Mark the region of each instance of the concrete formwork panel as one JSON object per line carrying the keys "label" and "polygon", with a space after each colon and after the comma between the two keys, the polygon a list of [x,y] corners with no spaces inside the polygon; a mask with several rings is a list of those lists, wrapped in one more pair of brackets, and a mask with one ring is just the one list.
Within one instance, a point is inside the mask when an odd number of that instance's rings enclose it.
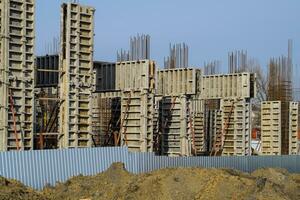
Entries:
{"label": "concrete formwork panel", "polygon": [[187,94],[193,94],[193,95],[197,94],[199,89],[200,89],[199,85],[199,81],[201,74],[201,73],[200,69],[190,68],[177,68],[175,69],[166,69],[157,71],[157,93],[158,95],[169,96],[177,96]]}
{"label": "concrete formwork panel", "polygon": [[298,141],[298,137],[299,121],[298,123],[299,103],[297,102],[290,102],[289,109],[289,155],[297,155],[299,151]]}
{"label": "concrete formwork panel", "polygon": [[155,89],[155,74],[156,70],[154,61],[146,60],[140,60],[138,61],[130,61],[120,62],[116,63],[116,90],[140,90],[147,89],[150,91]]}
{"label": "concrete formwork panel", "polygon": [[121,104],[120,99],[119,97],[114,97],[112,98],[108,97],[104,97],[104,98],[98,93],[94,93],[93,96],[93,132],[94,140],[96,144],[96,146],[113,146],[114,144],[114,138],[112,137],[114,133],[119,133],[119,129],[118,122],[119,121],[121,116],[120,115]]}
{"label": "concrete formwork panel", "polygon": [[93,146],[92,137],[92,93],[94,90],[93,53],[94,23],[94,15],[95,9],[93,8],[71,3],[63,4],[61,8],[61,35],[60,76],[59,85],[61,104],[59,116],[60,120],[60,132],[62,136],[59,141],[59,148],[89,147]]}
{"label": "concrete formwork panel", "polygon": [[223,150],[222,155],[230,156],[231,155],[242,156],[251,155],[250,142],[251,121],[250,119],[251,113],[250,104],[244,99],[221,99],[222,121],[222,128],[225,136]]}
{"label": "concrete formwork panel", "polygon": [[96,92],[112,92],[116,90],[116,63],[110,63],[94,62],[94,67],[96,74],[95,73],[96,85]]}
{"label": "concrete formwork panel", "polygon": [[40,56],[36,57],[36,70],[35,74],[36,82],[36,87],[57,87],[58,83],[58,79],[59,73],[58,74],[59,64],[59,55],[48,55],[44,56]]}
{"label": "concrete formwork panel", "polygon": [[211,152],[213,148],[213,145],[215,141],[217,133],[220,133],[222,130],[222,111],[220,110],[209,110],[205,112],[205,129],[207,133],[208,142],[207,140],[208,151]]}
{"label": "concrete formwork panel", "polygon": [[121,146],[127,146],[130,151],[137,152],[153,152],[153,127],[154,109],[154,94],[148,90],[144,89],[145,90],[138,90],[124,91],[121,100],[121,122],[120,126],[121,142]]}
{"label": "concrete formwork panel", "polygon": [[[0,64],[0,91],[2,95],[0,99],[0,151],[15,150],[19,147],[25,150],[33,150],[33,129],[34,113],[33,109],[34,105],[34,48],[35,34],[34,27],[35,23],[34,19],[35,9],[35,0],[1,0],[0,5],[1,15],[0,13],[1,21]],[[13,109],[11,107],[10,97],[12,95]]]}
{"label": "concrete formwork panel", "polygon": [[232,74],[212,75],[202,76],[201,79],[201,84],[200,82],[201,88],[200,95],[202,99],[210,99],[233,98],[251,98],[256,96],[256,87],[255,74],[251,73],[236,73]]}
{"label": "concrete formwork panel", "polygon": [[192,146],[196,151],[196,155],[202,154],[206,152],[207,152],[207,136],[205,133],[205,123],[204,112],[197,112],[199,113],[195,113],[191,116],[193,116],[192,122],[193,128],[194,133],[192,133]]}
{"label": "concrete formwork panel", "polygon": [[182,95],[178,97],[162,97],[159,103],[159,118],[160,122],[162,139],[161,140],[161,154],[165,155],[174,156],[189,156],[193,154],[191,150],[192,146],[191,139],[191,133],[189,128],[188,103],[188,98],[186,95]]}
{"label": "concrete formwork panel", "polygon": [[261,103],[261,150],[263,155],[281,155],[281,102],[279,101],[265,101]]}

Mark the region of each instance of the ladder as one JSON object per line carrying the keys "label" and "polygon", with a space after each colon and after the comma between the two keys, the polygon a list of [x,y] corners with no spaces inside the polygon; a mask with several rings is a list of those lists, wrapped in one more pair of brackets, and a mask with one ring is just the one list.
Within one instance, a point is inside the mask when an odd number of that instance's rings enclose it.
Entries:
{"label": "ladder", "polygon": [[210,152],[210,156],[216,156],[221,154],[223,149],[225,138],[226,132],[229,126],[230,120],[231,117],[234,109],[234,100],[233,100],[231,105],[230,110],[227,117],[226,121],[224,125],[224,127],[220,132],[216,133],[216,136],[214,142],[212,151]]}
{"label": "ladder", "polygon": [[20,148],[18,136],[16,124],[16,115],[15,111],[13,97],[11,89],[10,91],[9,97],[10,101],[10,108],[12,115],[13,120],[14,134],[16,143],[16,147],[19,152]]}

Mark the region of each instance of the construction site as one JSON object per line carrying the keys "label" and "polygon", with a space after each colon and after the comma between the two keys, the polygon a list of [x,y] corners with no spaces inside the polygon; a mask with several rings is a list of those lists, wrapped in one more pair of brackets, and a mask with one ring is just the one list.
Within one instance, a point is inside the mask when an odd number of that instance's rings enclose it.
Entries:
{"label": "construction site", "polygon": [[34,1],[12,1],[1,1],[1,27],[3,35],[1,42],[1,100],[0,147],[1,151],[73,148],[91,147],[124,146],[135,152],[154,152],[158,155],[179,156],[225,156],[236,155],[240,156],[261,155],[290,155],[299,153],[299,103],[293,100],[292,85],[292,40],[288,44],[288,55],[270,59],[268,73],[268,80],[262,80],[261,70],[249,62],[246,51],[236,51],[228,54],[228,73],[219,73],[218,62],[207,63],[202,67],[189,67],[189,47],[185,44],[170,45],[170,54],[165,58],[164,67],[159,67],[154,60],[150,60],[150,45],[151,39],[149,35],[138,35],[130,38],[130,51],[122,50],[118,52],[116,62],[95,61],[93,57],[94,25],[94,8],[73,3],[63,4],[61,10],[60,42],[55,43],[58,54],[39,56],[34,55],[34,40],[35,36],[34,17]]}
{"label": "construction site", "polygon": [[[287,40],[287,49],[283,56],[271,58],[267,69],[263,69],[250,58],[246,50],[237,50],[228,53],[227,72],[221,72],[218,60],[195,67],[189,65],[189,47],[186,43],[170,44],[169,55],[164,58],[164,66],[159,66],[157,62],[151,58],[151,37],[147,34],[140,34],[130,37],[128,50],[121,49],[117,53],[115,62],[98,61],[94,59],[94,40],[95,8],[74,2],[62,4],[60,14],[60,39],[53,42],[51,48],[55,49],[54,53],[35,55],[35,0],[0,0],[1,41],[0,48],[0,151],[20,151],[110,147],[126,147],[130,152],[152,153],[158,156],[183,157],[248,156],[300,155],[300,103],[295,99],[293,77],[293,40]],[[57,197],[51,188],[45,191],[50,197],[32,196],[27,199],[66,199],[66,196]],[[117,169],[121,175],[135,181],[140,179]],[[275,172],[284,174],[299,185],[299,177],[288,175],[284,172]],[[254,178],[249,175],[240,175],[252,185]],[[224,177],[231,176],[233,172],[223,171]],[[253,191],[248,191],[246,195],[251,195],[255,190],[253,185]],[[298,199],[299,192],[290,198]],[[160,199],[173,199],[169,195]],[[102,199],[114,199],[109,195]],[[260,199],[268,198],[261,193]],[[180,199],[187,197],[182,192]],[[172,174],[180,173],[172,170]],[[128,199],[127,195],[120,199]],[[273,197],[279,197],[275,192]]]}

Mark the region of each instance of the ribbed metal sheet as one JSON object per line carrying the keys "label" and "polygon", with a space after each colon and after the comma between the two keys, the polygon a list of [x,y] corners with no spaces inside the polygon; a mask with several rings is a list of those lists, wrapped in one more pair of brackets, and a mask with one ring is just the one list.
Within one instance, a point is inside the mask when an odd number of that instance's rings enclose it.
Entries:
{"label": "ribbed metal sheet", "polygon": [[16,179],[22,182],[26,185],[37,189],[41,189],[47,184],[53,185],[57,182],[63,182],[72,177],[80,174],[85,175],[93,175],[101,172],[105,170],[114,162],[124,162],[127,170],[133,173],[142,173],[168,167],[185,167],[228,168],[236,169],[246,172],[251,172],[259,168],[267,167],[280,168],[284,168],[293,173],[300,173],[300,156],[257,156],[239,157],[235,156],[229,157],[178,157],[156,156],[152,153],[134,153],[128,152],[128,149],[124,147],[109,147],[105,148],[86,148],[74,149],[54,150],[34,151],[12,152],[4,152],[0,153],[0,175],[4,177]]}

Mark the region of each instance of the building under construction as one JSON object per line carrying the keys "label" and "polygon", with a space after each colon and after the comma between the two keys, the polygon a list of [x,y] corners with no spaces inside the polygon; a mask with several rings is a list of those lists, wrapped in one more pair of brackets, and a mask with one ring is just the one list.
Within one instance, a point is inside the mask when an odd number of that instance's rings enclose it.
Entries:
{"label": "building under construction", "polygon": [[1,0],[1,42],[0,65],[1,75],[0,88],[3,95],[0,99],[0,145],[1,151],[18,150],[75,148],[106,146],[127,146],[131,152],[153,152],[158,155],[177,156],[249,156],[254,153],[271,155],[298,154],[299,113],[298,102],[293,102],[291,89],[292,85],[290,73],[292,64],[291,57],[271,60],[269,77],[273,80],[276,76],[276,82],[269,82],[268,101],[261,102],[261,151],[257,152],[251,147],[252,117],[252,99],[256,98],[257,88],[256,73],[247,71],[245,52],[240,52],[241,61],[232,53],[229,65],[229,73],[217,74],[217,62],[210,63],[201,68],[188,67],[188,45],[170,45],[170,54],[165,61],[163,70],[150,57],[150,35],[141,35],[131,38],[129,52],[121,50],[117,56],[117,62],[94,61],[94,8],[73,3],[66,3],[61,6],[60,49],[59,54],[39,56],[34,56],[34,0]]}

